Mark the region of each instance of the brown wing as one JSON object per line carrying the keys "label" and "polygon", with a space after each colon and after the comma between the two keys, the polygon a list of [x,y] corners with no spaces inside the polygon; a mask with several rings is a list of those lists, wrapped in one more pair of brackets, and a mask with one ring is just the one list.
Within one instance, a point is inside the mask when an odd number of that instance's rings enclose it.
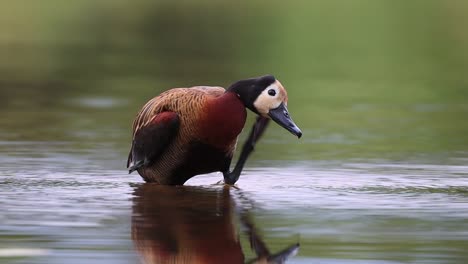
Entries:
{"label": "brown wing", "polygon": [[210,97],[216,97],[222,95],[226,90],[221,87],[215,87],[199,86],[190,88],[175,88],[162,93],[149,101],[144,105],[136,117],[133,123],[133,134],[132,145],[127,162],[127,168],[131,167],[130,172],[137,169],[142,166],[146,165],[158,156],[163,153],[164,150],[175,137],[179,130],[186,133],[190,133],[190,130],[194,129],[194,124],[205,100]]}
{"label": "brown wing", "polygon": [[174,88],[164,92],[147,102],[142,108],[133,122],[133,138],[137,131],[151,121],[156,114],[166,111],[172,111],[184,117],[188,115],[196,114],[198,109],[203,105],[203,101],[212,96],[216,97],[222,95],[226,90],[221,87],[199,86],[188,88]]}
{"label": "brown wing", "polygon": [[154,162],[164,151],[167,147],[174,139],[179,128],[180,122],[178,115],[173,112],[166,111],[166,112],[157,113],[151,121],[137,131],[132,142],[132,146],[127,163],[127,167],[130,173]]}

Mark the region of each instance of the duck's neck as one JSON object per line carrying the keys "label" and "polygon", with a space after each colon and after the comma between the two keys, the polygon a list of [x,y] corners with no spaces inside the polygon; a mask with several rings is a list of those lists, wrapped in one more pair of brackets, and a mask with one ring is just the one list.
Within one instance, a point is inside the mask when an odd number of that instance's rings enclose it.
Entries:
{"label": "duck's neck", "polygon": [[226,94],[232,93],[230,94],[235,94],[238,98],[243,104],[244,106],[254,112],[256,112],[254,106],[253,108],[254,95],[250,93],[249,93],[247,88],[243,86],[232,86],[227,89]]}
{"label": "duck's neck", "polygon": [[241,132],[246,120],[246,111],[245,106],[239,98],[239,96],[235,93],[229,91],[214,99],[207,102],[204,114],[200,124],[203,131],[201,134],[205,136],[207,141],[214,145],[221,147],[226,147],[231,144],[234,143],[237,137]]}

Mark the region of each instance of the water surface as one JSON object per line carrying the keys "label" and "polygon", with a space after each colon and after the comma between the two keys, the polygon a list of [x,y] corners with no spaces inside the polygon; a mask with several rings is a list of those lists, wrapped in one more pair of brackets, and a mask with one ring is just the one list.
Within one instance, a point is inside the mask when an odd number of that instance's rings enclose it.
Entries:
{"label": "water surface", "polygon": [[[467,167],[463,165],[441,165],[389,163],[360,163],[304,162],[280,167],[262,166],[247,168],[236,188],[232,188],[226,193],[222,186],[216,184],[221,178],[220,174],[203,175],[190,180],[185,187],[157,187],[144,183],[135,175],[127,175],[121,170],[102,169],[96,164],[100,153],[73,154],[71,158],[57,157],[62,149],[71,148],[67,143],[44,146],[29,141],[14,145],[17,150],[15,160],[2,156],[6,162],[1,176],[2,208],[0,257],[7,263],[84,263],[82,261],[112,263],[136,263],[140,256],[152,255],[152,259],[183,250],[187,259],[224,252],[234,258],[253,259],[257,257],[250,247],[246,228],[240,219],[247,215],[263,241],[273,253],[299,242],[301,246],[298,256],[290,259],[291,263],[462,263],[467,260],[468,231],[468,191],[466,185]],[[12,146],[8,143],[2,142],[2,149]],[[22,153],[29,146],[28,153]]]}

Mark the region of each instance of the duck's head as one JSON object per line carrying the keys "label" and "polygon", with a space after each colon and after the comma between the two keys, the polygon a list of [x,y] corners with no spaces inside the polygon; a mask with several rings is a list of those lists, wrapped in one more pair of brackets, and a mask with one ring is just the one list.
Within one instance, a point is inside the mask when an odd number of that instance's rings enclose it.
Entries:
{"label": "duck's head", "polygon": [[293,134],[300,138],[302,133],[298,126],[295,124],[289,114],[287,107],[288,98],[286,90],[278,80],[273,75],[267,75],[260,77],[237,81],[228,88],[228,90],[237,93],[244,105],[252,111],[262,116],[270,118],[278,124]]}

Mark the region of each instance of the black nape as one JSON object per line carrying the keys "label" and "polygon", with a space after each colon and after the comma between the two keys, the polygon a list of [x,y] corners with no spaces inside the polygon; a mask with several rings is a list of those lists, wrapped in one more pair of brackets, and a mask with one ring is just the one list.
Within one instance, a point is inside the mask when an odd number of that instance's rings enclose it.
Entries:
{"label": "black nape", "polygon": [[255,113],[259,114],[253,105],[253,104],[257,98],[265,88],[274,83],[277,79],[272,75],[261,76],[256,78],[252,78],[238,81],[232,84],[227,90],[229,92],[233,92],[239,95],[240,98],[246,107]]}

